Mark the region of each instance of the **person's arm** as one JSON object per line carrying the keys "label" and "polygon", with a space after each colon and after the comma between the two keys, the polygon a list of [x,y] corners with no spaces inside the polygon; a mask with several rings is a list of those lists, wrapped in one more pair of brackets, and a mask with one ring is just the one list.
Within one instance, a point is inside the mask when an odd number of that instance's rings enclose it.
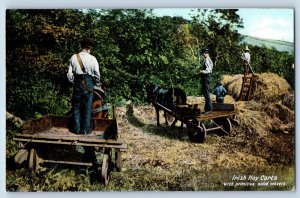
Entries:
{"label": "person's arm", "polygon": [[95,62],[94,65],[95,63],[94,73],[94,77],[96,85],[96,86],[100,87],[101,83],[100,82],[100,76],[99,65],[97,60],[95,57],[94,62]]}
{"label": "person's arm", "polygon": [[223,89],[224,97],[227,93],[227,90],[223,87]]}
{"label": "person's arm", "polygon": [[195,73],[196,75],[200,75],[202,70],[201,71],[201,67],[200,66],[196,68]]}
{"label": "person's arm", "polygon": [[212,93],[212,94],[217,95],[217,88],[215,88]]}
{"label": "person's arm", "polygon": [[74,83],[74,77],[72,63],[72,59],[71,57],[68,70],[67,75],[67,79],[68,77],[69,82]]}
{"label": "person's arm", "polygon": [[244,62],[246,59],[245,53],[242,53],[242,57],[241,57]]}

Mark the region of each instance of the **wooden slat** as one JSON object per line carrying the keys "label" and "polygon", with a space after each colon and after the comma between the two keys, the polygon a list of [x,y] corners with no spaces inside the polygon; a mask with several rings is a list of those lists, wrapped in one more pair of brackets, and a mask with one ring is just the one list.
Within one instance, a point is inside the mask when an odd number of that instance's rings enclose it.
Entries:
{"label": "wooden slat", "polygon": [[[32,134],[36,133],[40,133],[50,129],[54,127],[67,129],[67,125],[69,118],[70,117],[64,116],[47,115],[40,118],[29,120],[24,123],[22,129],[22,133]],[[115,124],[116,124],[116,119],[106,119],[102,118],[104,119],[92,119],[94,130],[100,131],[99,130],[105,131],[110,125]]]}
{"label": "wooden slat", "polygon": [[110,148],[127,149],[127,144],[124,143],[112,144],[108,142],[91,142],[91,143],[76,141],[57,141],[49,139],[49,140],[40,139],[36,139],[22,138],[14,137],[13,140],[21,142],[39,143],[49,144],[64,145],[75,145],[84,146],[97,147]]}
{"label": "wooden slat", "polygon": [[209,114],[201,114],[201,116],[197,119],[200,121],[202,121],[214,119],[224,117],[228,117],[233,115],[237,115],[238,113],[238,111],[236,110],[232,111],[213,111]]}
{"label": "wooden slat", "polygon": [[38,140],[43,140],[60,141],[74,141],[72,142],[78,141],[90,143],[104,143],[115,144],[119,145],[124,143],[123,140],[101,139],[92,138],[88,137],[76,137],[70,136],[72,137],[66,136],[61,137],[51,136],[38,136],[27,134],[17,134],[16,133],[15,138],[21,138],[31,140],[33,139]]}

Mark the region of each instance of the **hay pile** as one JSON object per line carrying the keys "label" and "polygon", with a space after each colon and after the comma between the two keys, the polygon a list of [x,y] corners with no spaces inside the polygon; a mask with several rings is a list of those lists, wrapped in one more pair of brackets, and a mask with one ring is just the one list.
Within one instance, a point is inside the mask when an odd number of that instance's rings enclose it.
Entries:
{"label": "hay pile", "polygon": [[240,92],[242,85],[242,79],[243,75],[236,75],[232,76],[228,75],[224,75],[222,78],[221,83],[225,86],[227,90],[227,94],[232,96],[234,99],[238,99],[239,97]]}
{"label": "hay pile", "polygon": [[[285,79],[273,73],[263,73],[261,74],[257,74],[256,86],[256,90],[254,93],[253,100],[249,101],[241,101],[235,102],[235,106],[239,109],[239,114],[238,118],[242,127],[244,128],[246,133],[264,136],[271,132],[275,132],[294,133],[294,97],[291,93],[291,88]],[[238,75],[230,76],[226,75],[222,77],[222,82],[228,90],[228,92],[233,98],[238,99],[242,84],[242,75]]]}
{"label": "hay pile", "polygon": [[[263,73],[261,74],[257,74],[256,87],[257,87],[254,96],[254,100],[257,101],[275,101],[277,100],[285,94],[290,93],[291,89],[290,85],[288,84],[286,80],[276,74],[272,73]],[[243,75],[236,75],[232,76],[224,75],[221,81],[225,86],[228,90],[228,94],[232,96],[236,99],[238,99],[241,89],[242,83],[242,79]]]}
{"label": "hay pile", "polygon": [[[256,89],[252,101],[240,101],[234,102],[235,106],[239,111],[237,118],[239,121],[241,129],[237,132],[246,136],[248,140],[252,140],[248,143],[249,147],[251,144],[251,150],[261,156],[263,156],[271,161],[276,161],[285,160],[286,162],[290,162],[294,160],[294,150],[290,147],[294,147],[295,130],[294,117],[294,96],[288,83],[282,78],[276,74],[270,73],[263,73],[261,74],[257,74]],[[223,76],[222,81],[228,90],[228,91],[236,100],[239,96],[242,84],[242,75],[235,75],[233,76]]]}

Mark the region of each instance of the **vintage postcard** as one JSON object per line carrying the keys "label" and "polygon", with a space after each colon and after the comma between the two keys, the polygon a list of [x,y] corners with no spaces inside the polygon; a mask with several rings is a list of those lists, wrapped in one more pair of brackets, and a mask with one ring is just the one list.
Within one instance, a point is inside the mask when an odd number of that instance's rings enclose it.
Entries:
{"label": "vintage postcard", "polygon": [[6,9],[6,180],[6,192],[124,191],[295,191],[295,185],[295,51],[294,8],[254,8],[222,9],[190,8],[117,9]]}

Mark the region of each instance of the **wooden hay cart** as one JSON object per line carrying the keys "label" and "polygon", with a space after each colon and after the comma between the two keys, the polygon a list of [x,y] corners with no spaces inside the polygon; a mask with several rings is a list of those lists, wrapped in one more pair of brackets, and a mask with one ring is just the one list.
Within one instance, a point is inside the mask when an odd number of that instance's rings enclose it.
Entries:
{"label": "wooden hay cart", "polygon": [[[85,166],[95,168],[98,177],[104,185],[108,185],[109,179],[110,171],[114,170],[121,171],[121,153],[127,149],[127,145],[122,140],[118,138],[117,122],[114,115],[112,119],[104,118],[97,118],[93,117],[92,122],[92,133],[88,135],[79,135],[69,132],[68,125],[69,117],[63,116],[55,116],[49,115],[36,119],[30,120],[23,125],[22,133],[16,134],[13,139],[18,142],[21,148],[14,158],[14,161],[19,164],[26,163],[29,169],[35,171],[39,171],[43,164],[49,163],[73,165]],[[77,151],[79,147],[82,151],[81,153]]]}
{"label": "wooden hay cart", "polygon": [[[209,114],[202,114],[199,105],[197,104],[175,105],[174,108],[170,109],[156,102],[152,102],[156,109],[157,108],[163,110],[167,115],[173,117],[169,121],[173,121],[172,126],[174,126],[177,119],[187,126],[188,130],[189,139],[194,142],[204,142],[206,136],[208,132],[221,132],[224,134],[230,134],[232,127],[231,121],[233,120],[234,116],[238,114],[238,111],[234,109],[234,104],[229,104],[213,103],[213,111]],[[204,122],[209,121],[212,123],[208,129],[204,123]],[[157,125],[159,125],[159,119],[157,119]]]}
{"label": "wooden hay cart", "polygon": [[[58,116],[46,116],[41,118],[32,120],[24,124],[22,133],[16,134],[14,138],[15,141],[22,143],[23,147],[15,157],[15,162],[19,163],[23,163],[24,160],[27,160],[28,168],[34,171],[38,171],[44,163],[50,163],[76,165],[93,167],[100,172],[101,180],[106,186],[109,181],[109,172],[115,168],[117,171],[121,171],[121,153],[127,149],[127,145],[120,139],[118,139],[117,124],[116,119],[93,119],[93,130],[91,134],[87,135],[77,135],[70,132],[67,127],[68,117]],[[67,154],[68,151],[64,153],[60,153],[63,149],[63,152],[73,147],[74,152],[76,146],[81,146],[84,150],[84,154],[77,156],[77,157],[73,154]],[[93,152],[100,152],[102,155],[102,164],[97,163],[93,157]],[[55,146],[60,147],[60,151],[55,150]],[[55,154],[50,152],[60,152]],[[87,152],[89,156],[85,156]]]}

